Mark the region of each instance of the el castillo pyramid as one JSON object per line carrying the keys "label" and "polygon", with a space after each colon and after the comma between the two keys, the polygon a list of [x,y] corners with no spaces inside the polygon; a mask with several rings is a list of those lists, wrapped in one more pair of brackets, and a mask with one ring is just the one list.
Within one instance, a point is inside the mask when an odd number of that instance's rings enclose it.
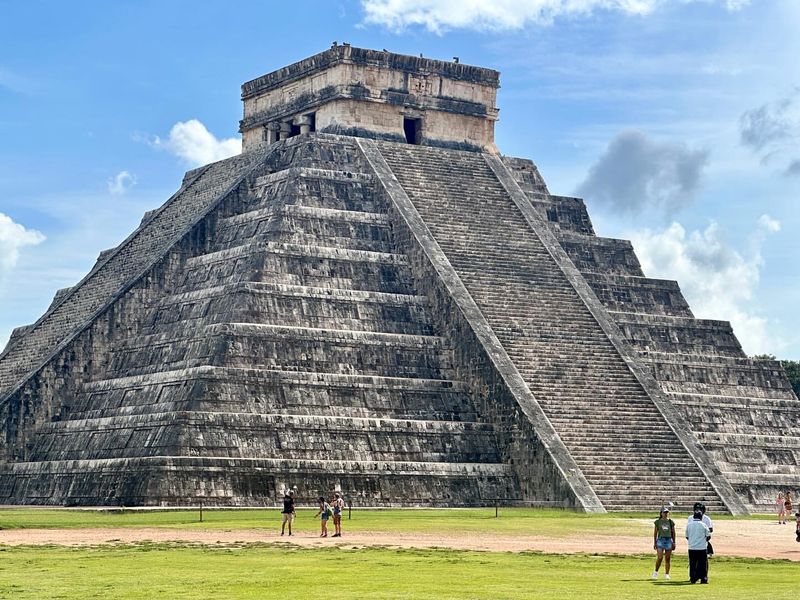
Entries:
{"label": "el castillo pyramid", "polygon": [[570,507],[585,511],[651,510],[667,500],[685,508],[700,499],[712,510],[741,514],[770,507],[777,492],[800,482],[800,406],[778,362],[748,359],[727,322],[695,319],[676,282],[646,278],[628,241],[596,237],[582,199],[551,195],[533,161],[502,156],[493,144],[499,72],[467,65],[338,45],[244,84],[243,154],[187,172],[180,189],[116,247],[102,252],[92,270],[73,287],[59,291],[39,321],[16,329],[0,359],[0,504],[128,505],[274,505],[285,487],[297,485],[301,499],[338,489],[356,505],[478,506],[496,504]]}

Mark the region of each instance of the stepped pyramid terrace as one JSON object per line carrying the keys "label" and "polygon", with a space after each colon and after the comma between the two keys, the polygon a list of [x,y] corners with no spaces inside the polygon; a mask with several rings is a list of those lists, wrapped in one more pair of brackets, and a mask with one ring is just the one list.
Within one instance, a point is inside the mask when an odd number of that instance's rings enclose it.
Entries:
{"label": "stepped pyramid terrace", "polygon": [[778,362],[748,359],[727,322],[695,318],[676,282],[647,278],[629,241],[597,237],[582,199],[552,195],[531,159],[503,156],[494,143],[499,72],[462,64],[336,45],[328,50],[243,84],[243,154],[189,171],[177,192],[116,247],[102,252],[90,272],[73,287],[58,291],[46,313],[35,323],[17,328],[0,358],[0,503],[75,505],[276,505],[285,487],[297,485],[302,502],[337,489],[359,506],[476,506],[500,504],[567,507],[590,512],[647,510],[669,500],[684,509],[701,500],[714,512],[741,514],[771,507],[777,492],[800,482],[800,404]]}

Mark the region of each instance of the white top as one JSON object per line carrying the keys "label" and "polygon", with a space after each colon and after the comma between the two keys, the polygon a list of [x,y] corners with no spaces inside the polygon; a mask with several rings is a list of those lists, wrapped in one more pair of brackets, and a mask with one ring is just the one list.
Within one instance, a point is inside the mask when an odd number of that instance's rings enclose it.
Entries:
{"label": "white top", "polygon": [[[704,523],[709,529],[709,530],[713,529],[713,523],[711,519],[705,514],[704,513],[701,522]],[[687,521],[687,524],[694,520],[692,515],[690,515]]]}
{"label": "white top", "polygon": [[688,550],[706,550],[707,548],[708,539],[711,535],[708,526],[700,520],[691,519],[687,525],[685,536],[688,542]]}

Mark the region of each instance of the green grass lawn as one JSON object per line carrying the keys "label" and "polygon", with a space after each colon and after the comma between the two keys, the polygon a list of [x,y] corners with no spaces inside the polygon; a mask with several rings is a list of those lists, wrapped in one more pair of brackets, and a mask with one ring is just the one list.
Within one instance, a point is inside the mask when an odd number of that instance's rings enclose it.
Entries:
{"label": "green grass lawn", "polygon": [[[493,509],[474,509],[452,510],[441,509],[399,510],[353,510],[351,520],[344,516],[344,527],[351,531],[420,532],[428,533],[462,531],[489,534],[559,536],[588,533],[611,535],[625,535],[636,534],[647,528],[640,519],[654,520],[658,515],[621,513],[590,515],[570,511],[547,509],[510,509],[500,509],[498,519]],[[227,529],[279,528],[280,518],[279,509],[251,510],[205,510],[201,524],[198,511],[140,511],[132,510],[110,511],[9,508],[0,510],[0,528],[148,527]],[[304,530],[316,530],[318,525],[313,518],[314,509],[298,510],[297,528]],[[685,519],[687,515],[675,514],[676,521]]]}
{"label": "green grass lawn", "polygon": [[727,600],[794,597],[797,591],[798,565],[780,561],[714,559],[708,586],[690,585],[686,581],[686,558],[680,554],[673,562],[673,582],[652,582],[648,577],[652,569],[652,557],[494,553],[446,550],[402,550],[379,548],[348,550],[335,548],[311,549],[255,545],[239,546],[139,545],[80,548],[48,547],[0,547],[0,598],[28,599],[61,598],[118,598],[123,599],[172,598],[338,598],[403,599],[428,598],[532,598],[553,599],[576,598],[604,599],[695,598]]}

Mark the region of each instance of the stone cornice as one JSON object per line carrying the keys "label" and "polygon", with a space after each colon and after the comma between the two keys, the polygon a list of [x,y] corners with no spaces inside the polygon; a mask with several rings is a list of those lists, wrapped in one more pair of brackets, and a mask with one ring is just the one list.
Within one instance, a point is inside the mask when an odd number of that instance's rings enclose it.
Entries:
{"label": "stone cornice", "polygon": [[243,84],[241,88],[242,100],[250,98],[331,67],[338,64],[350,64],[381,67],[422,75],[438,75],[455,80],[472,82],[477,84],[499,88],[499,72],[491,69],[426,58],[397,54],[389,52],[358,48],[346,45],[332,47],[320,53],[254,79]]}

